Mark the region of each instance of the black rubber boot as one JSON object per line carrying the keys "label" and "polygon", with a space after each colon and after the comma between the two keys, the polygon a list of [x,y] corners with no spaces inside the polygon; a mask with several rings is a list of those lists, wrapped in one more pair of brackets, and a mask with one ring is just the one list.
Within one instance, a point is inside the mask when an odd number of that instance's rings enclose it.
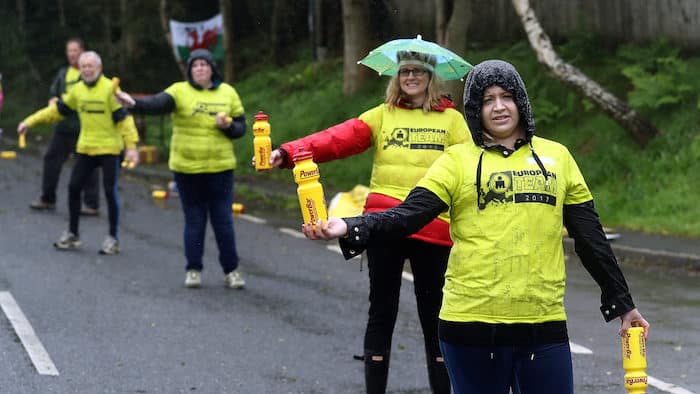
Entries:
{"label": "black rubber boot", "polygon": [[365,376],[366,390],[367,394],[384,394],[386,390],[389,367],[389,353],[376,352],[368,350],[365,350],[364,358],[365,368]]}
{"label": "black rubber boot", "polygon": [[433,394],[451,394],[451,386],[448,373],[444,361],[437,361],[435,357],[429,357],[427,365],[430,386]]}

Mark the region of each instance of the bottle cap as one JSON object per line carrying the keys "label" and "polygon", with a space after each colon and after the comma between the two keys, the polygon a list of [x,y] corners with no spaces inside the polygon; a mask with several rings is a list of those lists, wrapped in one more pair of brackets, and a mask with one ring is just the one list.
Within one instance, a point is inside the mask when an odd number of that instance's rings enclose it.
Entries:
{"label": "bottle cap", "polygon": [[301,150],[299,151],[293,155],[292,162],[296,162],[313,158],[313,154],[310,152],[305,150]]}
{"label": "bottle cap", "polygon": [[264,113],[261,111],[260,111],[254,116],[254,120],[256,121],[263,120],[268,120],[268,116]]}

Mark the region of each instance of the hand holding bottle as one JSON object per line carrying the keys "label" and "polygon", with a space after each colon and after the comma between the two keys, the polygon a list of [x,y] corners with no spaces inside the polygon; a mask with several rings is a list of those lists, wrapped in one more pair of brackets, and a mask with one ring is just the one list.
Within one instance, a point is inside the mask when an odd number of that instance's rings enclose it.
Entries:
{"label": "hand holding bottle", "polygon": [[[281,149],[276,149],[271,152],[269,160],[270,166],[272,168],[282,166],[284,154],[279,150]],[[255,167],[256,158],[254,155],[251,159],[251,166]]]}
{"label": "hand holding bottle", "polygon": [[311,223],[306,223],[302,224],[302,231],[307,238],[313,240],[323,239],[324,240],[330,240],[339,238],[345,236],[347,233],[347,224],[343,219],[331,217],[326,221],[320,220],[315,224]]}

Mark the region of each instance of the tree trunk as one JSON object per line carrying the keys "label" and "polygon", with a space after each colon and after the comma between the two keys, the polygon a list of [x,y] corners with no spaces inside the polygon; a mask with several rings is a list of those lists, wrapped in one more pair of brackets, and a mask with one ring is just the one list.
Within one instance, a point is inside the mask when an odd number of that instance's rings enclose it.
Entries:
{"label": "tree trunk", "polygon": [[[451,8],[451,12],[448,16],[445,22],[445,29],[443,35],[443,41],[438,41],[439,44],[449,49],[469,61],[467,54],[468,32],[472,17],[472,0],[454,0]],[[463,95],[464,83],[461,79],[454,81],[448,81],[446,84],[446,90],[453,100],[458,110],[463,113]],[[439,15],[440,10],[436,8],[436,15]],[[439,16],[437,16],[437,24],[439,27]],[[445,11],[450,11],[446,7]],[[440,31],[437,36],[440,37]]]}
{"label": "tree trunk", "polygon": [[621,100],[605,89],[601,85],[587,77],[583,72],[562,60],[555,51],[548,36],[543,30],[528,0],[512,0],[512,4],[520,18],[531,45],[536,54],[540,63],[558,79],[569,85],[581,94],[595,103],[602,110],[613,118],[616,122],[622,126],[638,145],[643,147],[660,132],[654,125],[637,114],[625,101]]}
{"label": "tree trunk", "polygon": [[223,60],[224,72],[224,78],[227,83],[232,84],[234,75],[233,39],[233,31],[232,8],[231,3],[226,0],[220,0],[219,3],[220,11],[222,14],[223,24],[223,28],[224,62]]}
{"label": "tree trunk", "polygon": [[132,63],[134,51],[135,50],[132,17],[130,13],[131,8],[128,5],[128,0],[120,0],[120,11],[121,21],[120,25],[121,33],[121,41],[120,56],[118,56],[118,65],[119,75],[123,75],[127,73],[128,65]]}
{"label": "tree trunk", "polygon": [[310,27],[311,29],[310,34],[314,59],[317,61],[321,61],[326,59],[328,50],[324,36],[325,33],[324,28],[325,24],[324,23],[326,16],[324,12],[323,0],[310,0],[309,12],[310,20],[311,20]]}
{"label": "tree trunk", "polygon": [[23,54],[28,65],[28,69],[29,73],[36,82],[41,82],[42,80],[41,75],[36,66],[31,55],[26,51],[26,45],[27,37],[25,25],[26,21],[26,7],[25,0],[16,0],[17,19],[20,32],[22,39],[25,43],[25,50]]}
{"label": "tree trunk", "polygon": [[371,72],[368,68],[359,66],[356,62],[368,54],[371,40],[369,29],[368,0],[342,0],[343,16],[344,52],[343,92],[346,96],[351,95],[369,78]]}
{"label": "tree trunk", "polygon": [[447,26],[449,22],[450,18],[450,12],[449,8],[448,0],[435,0],[435,13],[436,35],[436,41],[439,45],[445,46],[447,41]]}
{"label": "tree trunk", "polygon": [[65,28],[66,26],[65,8],[64,1],[62,0],[58,0],[57,2],[57,6],[59,14],[59,24],[60,26]]}
{"label": "tree trunk", "polygon": [[183,78],[186,78],[186,73],[185,66],[183,62],[179,61],[175,55],[175,49],[172,41],[171,34],[169,30],[169,16],[167,12],[167,0],[160,0],[160,4],[159,9],[161,26],[167,43],[168,43],[172,51],[173,57],[181,72]]}
{"label": "tree trunk", "polygon": [[111,0],[103,0],[101,8],[102,12],[102,25],[103,43],[100,47],[102,48],[100,54],[104,63],[105,60],[109,62],[107,65],[110,70],[116,70],[115,64],[111,64],[113,59],[115,59],[114,52],[114,46],[111,38],[113,14]]}

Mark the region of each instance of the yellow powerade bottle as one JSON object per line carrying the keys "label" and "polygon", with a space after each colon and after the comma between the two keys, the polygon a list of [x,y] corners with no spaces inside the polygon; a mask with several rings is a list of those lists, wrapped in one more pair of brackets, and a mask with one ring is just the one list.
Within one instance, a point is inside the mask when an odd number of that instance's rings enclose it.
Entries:
{"label": "yellow powerade bottle", "polygon": [[254,117],[255,121],[253,125],[255,166],[256,171],[270,170],[272,167],[269,161],[272,149],[270,134],[271,130],[267,115],[260,110]]}
{"label": "yellow powerade bottle", "polygon": [[297,191],[304,223],[311,223],[314,225],[320,220],[327,221],[327,213],[322,184],[319,182],[320,174],[318,166],[312,161],[312,153],[307,151],[300,151],[292,157],[295,165],[293,170],[295,181],[298,185]]}
{"label": "yellow powerade bottle", "polygon": [[641,327],[630,327],[622,338],[622,353],[623,367],[627,373],[624,376],[624,384],[627,391],[631,394],[644,394],[648,383],[648,377],[645,371],[647,366],[646,353],[646,344],[644,336],[644,329]]}

